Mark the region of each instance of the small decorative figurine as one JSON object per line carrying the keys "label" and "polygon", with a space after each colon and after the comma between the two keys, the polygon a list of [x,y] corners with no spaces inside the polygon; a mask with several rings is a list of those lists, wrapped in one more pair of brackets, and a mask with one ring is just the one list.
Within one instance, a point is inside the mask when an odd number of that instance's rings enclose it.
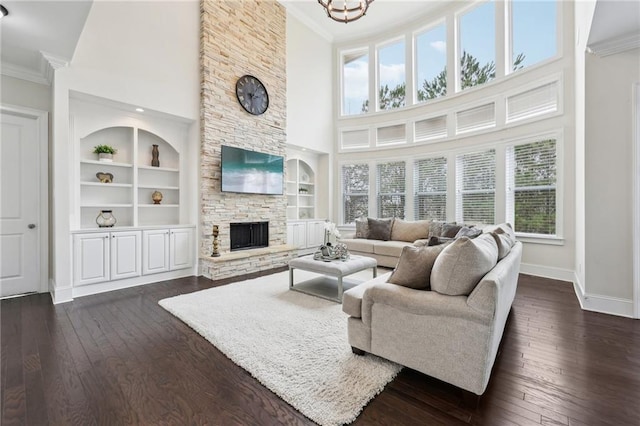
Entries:
{"label": "small decorative figurine", "polygon": [[113,179],[113,174],[105,172],[100,172],[96,173],[96,176],[101,183],[112,183]]}
{"label": "small decorative figurine", "polygon": [[159,190],[158,192],[157,190],[153,192],[151,196],[154,203],[155,204],[160,204],[162,199],[163,199],[163,195]]}

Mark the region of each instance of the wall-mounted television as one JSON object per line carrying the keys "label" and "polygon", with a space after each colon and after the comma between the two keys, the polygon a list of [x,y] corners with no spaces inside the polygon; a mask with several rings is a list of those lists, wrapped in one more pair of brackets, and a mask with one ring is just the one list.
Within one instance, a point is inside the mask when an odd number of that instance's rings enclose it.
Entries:
{"label": "wall-mounted television", "polygon": [[279,195],[283,195],[284,173],[284,157],[222,145],[221,162],[222,192],[228,192]]}

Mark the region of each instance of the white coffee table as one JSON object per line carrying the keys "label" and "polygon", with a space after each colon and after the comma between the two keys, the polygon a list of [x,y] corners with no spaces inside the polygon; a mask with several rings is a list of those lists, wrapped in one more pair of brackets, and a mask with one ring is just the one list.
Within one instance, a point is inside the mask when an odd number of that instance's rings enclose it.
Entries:
{"label": "white coffee table", "polygon": [[[298,291],[341,303],[343,294],[343,278],[349,275],[371,268],[374,279],[377,275],[377,262],[375,259],[363,256],[351,256],[347,261],[333,260],[328,262],[320,260],[314,260],[312,256],[305,256],[293,259],[289,261],[289,275],[290,281],[289,286],[290,290]],[[326,277],[332,277],[337,278],[337,298],[326,295],[321,292],[318,285],[303,285],[310,283],[306,282],[294,284],[294,269],[299,269],[324,275]],[[328,280],[325,280],[320,284],[325,287]]]}

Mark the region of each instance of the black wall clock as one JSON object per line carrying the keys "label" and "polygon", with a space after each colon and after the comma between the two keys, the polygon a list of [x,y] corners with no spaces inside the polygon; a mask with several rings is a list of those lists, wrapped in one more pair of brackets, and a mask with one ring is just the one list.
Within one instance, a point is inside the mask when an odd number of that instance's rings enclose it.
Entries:
{"label": "black wall clock", "polygon": [[242,107],[248,112],[254,115],[258,115],[262,114],[267,110],[269,103],[269,99],[267,91],[265,87],[260,80],[253,76],[249,75],[244,75],[237,80],[236,87],[236,92],[237,98]]}

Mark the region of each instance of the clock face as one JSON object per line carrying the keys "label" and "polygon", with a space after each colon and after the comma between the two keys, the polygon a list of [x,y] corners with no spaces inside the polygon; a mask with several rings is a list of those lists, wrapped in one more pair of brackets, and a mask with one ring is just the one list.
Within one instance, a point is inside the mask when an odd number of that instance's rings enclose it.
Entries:
{"label": "clock face", "polygon": [[236,86],[236,93],[238,101],[246,111],[254,115],[259,115],[263,113],[267,110],[269,102],[268,94],[265,87],[256,77],[249,75],[245,75],[238,79]]}

